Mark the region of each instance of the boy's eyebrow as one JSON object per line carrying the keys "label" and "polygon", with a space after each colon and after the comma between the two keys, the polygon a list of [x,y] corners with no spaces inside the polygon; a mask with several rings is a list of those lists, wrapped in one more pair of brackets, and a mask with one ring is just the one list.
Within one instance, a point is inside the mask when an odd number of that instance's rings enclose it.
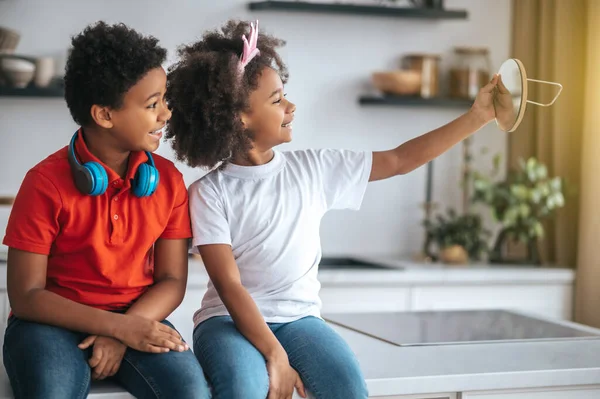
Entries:
{"label": "boy's eyebrow", "polygon": [[151,98],[160,96],[161,93],[159,92],[157,92],[151,95],[145,100],[146,102],[150,100]]}

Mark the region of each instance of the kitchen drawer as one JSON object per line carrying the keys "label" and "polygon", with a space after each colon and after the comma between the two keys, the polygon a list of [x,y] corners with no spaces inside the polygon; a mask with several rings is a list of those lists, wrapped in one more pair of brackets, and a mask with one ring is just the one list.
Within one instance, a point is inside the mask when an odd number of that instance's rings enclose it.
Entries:
{"label": "kitchen drawer", "polygon": [[593,385],[589,386],[577,386],[569,387],[547,388],[520,390],[504,390],[496,391],[474,392],[466,392],[462,394],[461,399],[596,399],[600,398],[600,385]]}
{"label": "kitchen drawer", "polygon": [[457,399],[457,395],[453,393],[454,394],[431,394],[409,395],[405,395],[383,396],[371,396],[368,398],[387,399]]}

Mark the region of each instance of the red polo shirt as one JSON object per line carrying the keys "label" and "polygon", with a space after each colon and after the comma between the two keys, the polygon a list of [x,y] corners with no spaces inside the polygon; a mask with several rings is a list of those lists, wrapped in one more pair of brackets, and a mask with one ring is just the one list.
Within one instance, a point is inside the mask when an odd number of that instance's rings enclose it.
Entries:
{"label": "red polo shirt", "polygon": [[[108,174],[109,186],[102,196],[88,196],[80,193],[74,184],[67,156],[67,146],[39,163],[28,172],[23,181],[14,203],[3,243],[11,248],[48,255],[46,289],[76,302],[107,310],[121,310],[127,308],[153,284],[153,246],[157,239],[185,239],[191,236],[187,191],[181,174],[171,161],[157,155],[152,157],[160,175],[159,186],[152,196],[141,198],[135,197],[131,189],[131,182],[139,165],[147,161],[145,152],[131,153],[125,181],[103,164]],[[80,163],[91,161],[101,162],[87,148],[80,132],[74,145]]]}

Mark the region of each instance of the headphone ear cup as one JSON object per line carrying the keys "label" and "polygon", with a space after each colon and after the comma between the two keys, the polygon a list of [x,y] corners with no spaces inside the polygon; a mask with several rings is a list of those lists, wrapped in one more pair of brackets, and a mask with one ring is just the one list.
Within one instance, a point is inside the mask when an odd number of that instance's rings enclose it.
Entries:
{"label": "headphone ear cup", "polygon": [[92,186],[89,191],[89,195],[95,196],[102,195],[106,190],[108,186],[108,177],[105,169],[99,163],[95,162],[88,162],[83,165],[85,169],[89,174],[91,178]]}
{"label": "headphone ear cup", "polygon": [[72,167],[72,174],[74,181],[75,185],[80,192],[85,195],[90,195],[94,188],[94,178],[90,169],[82,165],[77,165]]}
{"label": "headphone ear cup", "polygon": [[158,172],[155,167],[147,164],[141,164],[136,172],[133,184],[133,192],[135,196],[140,197],[144,197],[152,195],[155,191],[158,185]]}
{"label": "headphone ear cup", "polygon": [[149,182],[149,194],[147,195],[152,195],[156,190],[159,184],[160,177],[159,174],[158,169],[152,166],[148,165],[149,167],[149,173],[150,177]]}

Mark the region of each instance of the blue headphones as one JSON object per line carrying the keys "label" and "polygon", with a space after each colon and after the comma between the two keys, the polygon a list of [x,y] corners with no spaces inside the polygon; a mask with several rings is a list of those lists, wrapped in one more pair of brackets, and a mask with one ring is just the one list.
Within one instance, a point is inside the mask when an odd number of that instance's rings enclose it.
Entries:
{"label": "blue headphones", "polygon": [[[76,158],[74,146],[78,131],[73,136],[70,142],[68,152],[68,158],[75,184],[79,191],[86,195],[97,196],[102,195],[106,190],[108,186],[108,176],[106,171],[100,163],[96,162],[87,162],[82,165]],[[138,167],[134,178],[132,182],[132,188],[133,192],[136,197],[144,197],[152,195],[157,189],[159,182],[159,173],[155,166],[151,153],[145,151],[148,161]]]}

